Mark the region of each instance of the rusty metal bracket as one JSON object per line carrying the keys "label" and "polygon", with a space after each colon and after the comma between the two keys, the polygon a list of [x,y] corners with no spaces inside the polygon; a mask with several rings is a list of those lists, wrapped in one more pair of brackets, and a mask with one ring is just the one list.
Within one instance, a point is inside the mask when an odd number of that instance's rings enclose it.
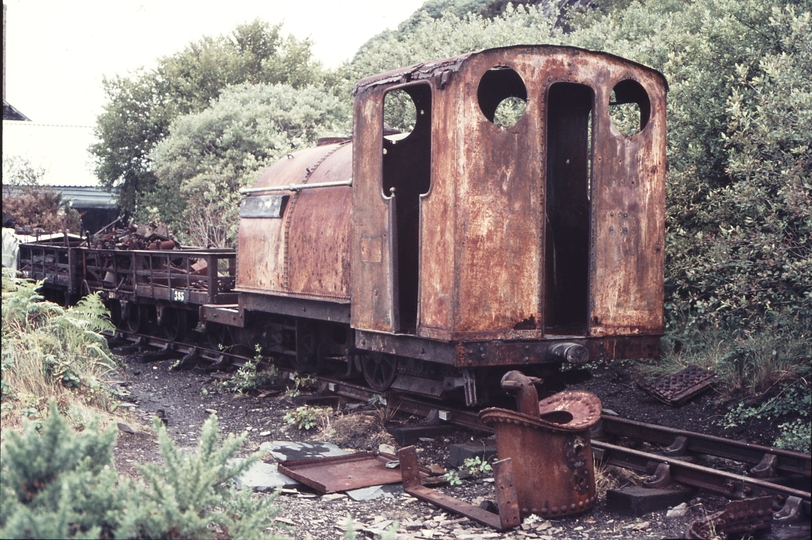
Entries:
{"label": "rusty metal bracket", "polygon": [[770,528],[773,515],[771,507],[773,498],[769,496],[744,500],[732,501],[721,511],[692,522],[685,534],[685,538],[707,540],[717,536],[725,538],[731,533],[749,532]]}
{"label": "rusty metal bracket", "polygon": [[678,457],[687,455],[689,446],[689,441],[687,437],[682,435],[678,435],[675,439],[673,443],[668,447],[663,449],[663,454],[665,455]]}
{"label": "rusty metal bracket", "polygon": [[750,474],[756,478],[772,478],[777,476],[778,455],[766,453],[760,463],[750,469]]}
{"label": "rusty metal bracket", "polygon": [[791,496],[786,499],[783,506],[779,511],[774,513],[773,519],[782,523],[787,523],[799,521],[801,517],[801,508],[802,498],[795,496]]}
{"label": "rusty metal bracket", "polygon": [[644,480],[643,485],[649,488],[665,488],[670,486],[673,484],[673,480],[671,476],[671,469],[669,464],[664,462],[657,465],[654,475]]}
{"label": "rusty metal bracket", "polygon": [[497,505],[499,509],[498,515],[481,508],[459,500],[422,485],[419,474],[416,452],[413,446],[401,448],[398,452],[404,490],[411,495],[447,510],[463,515],[479,523],[493,528],[502,531],[518,526],[521,521],[511,460],[507,459],[495,463],[493,467],[496,490]]}
{"label": "rusty metal bracket", "polygon": [[517,402],[517,410],[521,413],[537,419],[540,415],[538,394],[535,385],[541,383],[541,380],[533,377],[528,377],[515,369],[506,373],[501,380],[501,387],[506,390],[516,394]]}

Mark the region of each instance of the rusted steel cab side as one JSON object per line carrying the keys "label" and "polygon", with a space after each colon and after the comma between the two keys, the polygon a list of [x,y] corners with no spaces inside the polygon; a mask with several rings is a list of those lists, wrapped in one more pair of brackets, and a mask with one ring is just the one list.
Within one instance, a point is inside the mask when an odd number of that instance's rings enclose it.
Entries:
{"label": "rusted steel cab side", "polygon": [[[588,349],[590,357],[654,356],[663,326],[663,274],[666,81],[658,72],[615,56],[567,47],[538,45],[500,48],[418,65],[363,80],[354,89],[353,224],[351,245],[352,275],[352,321],[359,347],[419,358],[425,354],[425,339],[449,346],[433,359],[463,367],[541,363],[552,360],[551,346],[571,341]],[[400,141],[384,135],[383,109],[387,93],[401,89],[410,95],[418,112],[415,129]],[[609,109],[628,103],[636,107],[639,130],[626,136],[613,124]],[[499,103],[508,98],[525,102],[521,117],[511,125],[499,125]]]}

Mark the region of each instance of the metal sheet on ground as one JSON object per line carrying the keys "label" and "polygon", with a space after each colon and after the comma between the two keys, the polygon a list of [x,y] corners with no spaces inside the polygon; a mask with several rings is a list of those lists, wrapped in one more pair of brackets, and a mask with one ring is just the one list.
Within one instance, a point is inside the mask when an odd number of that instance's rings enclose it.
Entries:
{"label": "metal sheet on ground", "polygon": [[279,471],[322,493],[330,493],[349,490],[378,485],[401,483],[401,472],[397,467],[387,469],[386,465],[397,460],[395,456],[384,454],[377,455],[366,452],[362,452],[343,456],[335,456],[331,457],[288,461],[279,464]]}

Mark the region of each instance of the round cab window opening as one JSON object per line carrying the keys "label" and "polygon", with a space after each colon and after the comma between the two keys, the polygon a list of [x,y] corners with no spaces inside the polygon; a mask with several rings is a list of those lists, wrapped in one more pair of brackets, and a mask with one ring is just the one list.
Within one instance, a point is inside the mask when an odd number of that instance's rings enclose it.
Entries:
{"label": "round cab window opening", "polygon": [[414,100],[410,94],[403,89],[398,89],[387,92],[384,97],[383,116],[384,121],[383,130],[384,138],[394,143],[408,137],[415,128],[419,120],[418,115],[425,115],[425,110],[421,109],[419,110]]}
{"label": "round cab window opening", "polygon": [[480,80],[477,92],[478,103],[483,114],[488,121],[501,128],[507,128],[517,123],[524,113],[527,103],[527,88],[519,73],[507,66],[496,66],[486,71]]}
{"label": "round cab window opening", "polygon": [[641,84],[632,79],[626,79],[616,83],[610,95],[609,104],[609,114],[612,126],[624,136],[631,138],[643,131],[648,124],[651,112],[651,104],[648,94]]}

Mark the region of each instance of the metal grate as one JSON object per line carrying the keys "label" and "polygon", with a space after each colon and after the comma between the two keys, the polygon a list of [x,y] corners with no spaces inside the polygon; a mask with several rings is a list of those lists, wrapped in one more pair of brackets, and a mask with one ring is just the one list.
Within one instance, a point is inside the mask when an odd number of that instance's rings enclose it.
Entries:
{"label": "metal grate", "polygon": [[659,400],[671,406],[679,406],[707,389],[717,379],[715,374],[695,366],[689,366],[681,371],[654,381],[638,381],[637,385],[644,391]]}

